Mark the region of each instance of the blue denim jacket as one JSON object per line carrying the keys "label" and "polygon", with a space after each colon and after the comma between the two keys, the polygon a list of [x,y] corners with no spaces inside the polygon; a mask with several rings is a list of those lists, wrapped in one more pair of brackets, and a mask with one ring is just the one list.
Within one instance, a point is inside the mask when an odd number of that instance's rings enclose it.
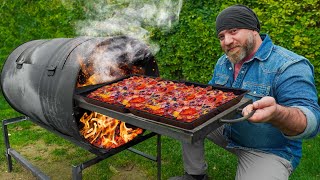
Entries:
{"label": "blue denim jacket", "polygon": [[268,35],[262,33],[263,42],[253,58],[243,64],[236,79],[233,78],[233,66],[224,54],[218,61],[215,67],[213,77],[208,84],[218,84],[230,87],[246,89],[251,91],[245,97],[250,98],[254,101],[258,100],[265,96],[271,96],[275,98],[277,103],[284,106],[300,108],[307,118],[307,127],[304,132],[296,136],[292,137],[285,136],[282,132],[268,123],[252,123],[248,121],[240,122],[225,126],[224,133],[228,138],[229,142],[228,148],[241,148],[258,150],[274,154],[284,158],[291,162],[294,169],[297,167],[302,155],[302,139],[315,136],[319,130],[320,118],[320,109],[317,103],[317,93],[314,81],[314,71],[313,67],[308,60],[282,47],[274,45]]}

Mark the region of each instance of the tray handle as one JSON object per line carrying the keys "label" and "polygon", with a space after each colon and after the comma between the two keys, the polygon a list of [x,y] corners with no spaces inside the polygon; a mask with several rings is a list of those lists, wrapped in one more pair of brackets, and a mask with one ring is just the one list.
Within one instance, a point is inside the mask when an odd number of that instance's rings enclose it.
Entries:
{"label": "tray handle", "polygon": [[[233,123],[240,122],[246,120],[252,116],[253,116],[253,114],[257,111],[255,110],[251,111],[247,116],[240,117],[242,118],[232,119],[219,119],[220,122],[225,123]],[[239,108],[238,107],[237,112],[242,112],[242,110],[243,109]]]}

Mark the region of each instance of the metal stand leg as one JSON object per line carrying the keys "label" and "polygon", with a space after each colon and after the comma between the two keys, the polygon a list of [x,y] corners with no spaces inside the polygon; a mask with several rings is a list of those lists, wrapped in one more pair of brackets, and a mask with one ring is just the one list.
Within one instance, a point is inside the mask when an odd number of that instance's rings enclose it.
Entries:
{"label": "metal stand leg", "polygon": [[27,120],[28,118],[24,116],[23,116],[15,118],[9,119],[7,119],[2,121],[2,125],[4,141],[6,148],[6,153],[5,153],[7,161],[8,167],[8,172],[11,172],[12,170],[12,157],[9,152],[11,147],[10,148],[9,136],[7,126],[9,124],[11,124],[22,121]]}
{"label": "metal stand leg", "polygon": [[15,118],[9,119],[7,119],[2,121],[3,132],[5,145],[6,145],[6,154],[8,166],[8,172],[11,172],[13,168],[12,167],[12,157],[23,166],[30,171],[31,171],[31,173],[39,179],[44,180],[46,180],[51,179],[48,176],[43,173],[37,168],[31,164],[22,156],[16,151],[10,147],[9,136],[8,132],[7,125],[15,123],[22,121],[28,120],[30,118],[23,116]]}
{"label": "metal stand leg", "polygon": [[83,170],[81,166],[83,165],[81,164],[82,165],[74,166],[72,168],[72,179],[75,180],[81,180],[82,178],[82,170]]}
{"label": "metal stand leg", "polygon": [[157,136],[157,170],[158,172],[157,171],[158,180],[161,180],[161,136],[159,133]]}
{"label": "metal stand leg", "polygon": [[6,151],[5,153],[7,161],[8,168],[8,172],[11,172],[12,170],[12,159],[11,154],[10,156],[8,152],[10,148],[10,144],[8,135],[8,131],[6,123],[6,120],[3,120],[2,125],[3,132],[4,142],[6,147]]}

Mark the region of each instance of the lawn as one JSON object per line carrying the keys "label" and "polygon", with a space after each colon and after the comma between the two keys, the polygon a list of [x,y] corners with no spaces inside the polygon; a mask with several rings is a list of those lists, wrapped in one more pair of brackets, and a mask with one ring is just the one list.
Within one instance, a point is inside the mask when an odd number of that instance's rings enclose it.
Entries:
{"label": "lawn", "polygon": [[[71,179],[71,169],[72,165],[78,165],[94,157],[94,155],[85,150],[42,128],[29,121],[8,125],[9,130],[11,146],[19,152],[31,162],[53,179]],[[123,151],[99,163],[88,168],[83,171],[83,179],[133,179],[156,179],[157,175],[156,163],[129,151]],[[235,174],[236,166],[236,158],[231,154],[225,151],[206,140],[206,154],[209,166],[208,172],[210,177],[217,180],[233,179]],[[300,165],[290,178],[291,180],[312,179],[320,179],[320,172],[318,168],[320,163],[319,155],[320,149],[320,136],[313,139],[305,141],[303,147],[304,154]],[[172,176],[180,174],[183,172],[182,166],[180,142],[169,137],[161,136],[162,146],[162,179],[167,179]],[[0,161],[0,170],[1,172],[0,179],[17,179],[21,178],[28,179],[34,179],[30,172],[26,171],[23,167],[14,160],[12,173],[8,173],[7,168],[6,159],[4,155],[5,149],[2,137],[0,143],[1,152]],[[154,156],[156,155],[156,136],[150,139],[133,147]],[[1,120],[13,117],[19,116],[6,102],[1,95],[0,101],[1,111],[0,116]]]}

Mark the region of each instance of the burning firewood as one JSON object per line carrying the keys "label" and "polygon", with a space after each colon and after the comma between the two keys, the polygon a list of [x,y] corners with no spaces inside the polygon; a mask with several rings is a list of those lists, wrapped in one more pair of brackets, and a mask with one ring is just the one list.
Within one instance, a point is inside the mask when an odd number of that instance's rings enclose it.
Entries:
{"label": "burning firewood", "polygon": [[128,128],[125,123],[118,120],[101,114],[96,112],[93,112],[89,115],[85,112],[79,121],[84,125],[80,131],[84,138],[88,140],[92,144],[98,147],[103,148],[109,149],[118,147],[130,141],[143,132],[143,129],[139,128]]}

